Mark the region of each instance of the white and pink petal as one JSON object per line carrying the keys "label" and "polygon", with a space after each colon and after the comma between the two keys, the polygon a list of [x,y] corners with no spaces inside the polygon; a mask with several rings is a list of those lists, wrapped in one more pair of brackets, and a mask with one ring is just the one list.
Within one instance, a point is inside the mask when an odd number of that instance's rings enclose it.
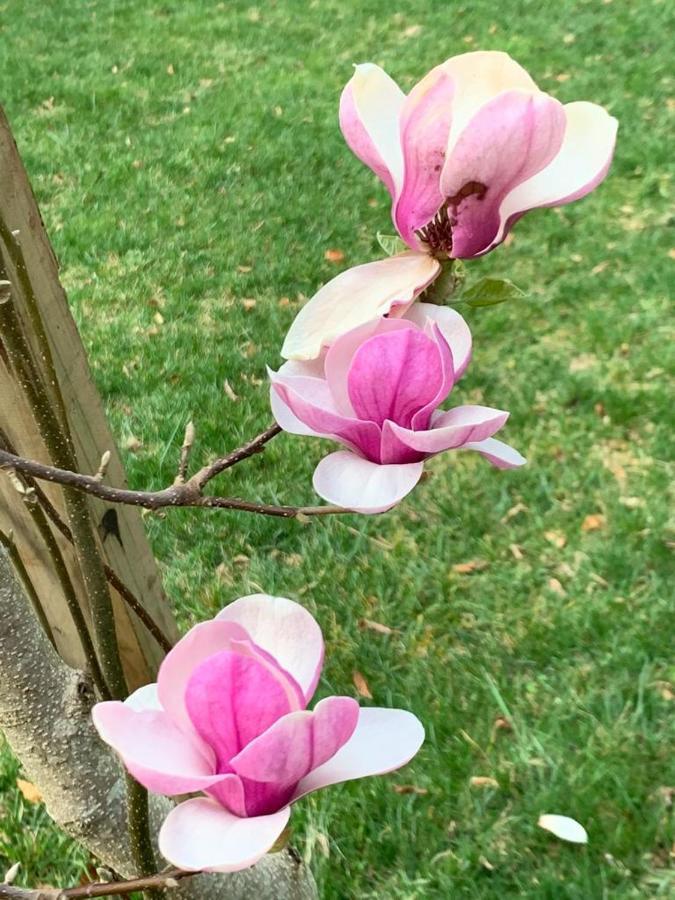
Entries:
{"label": "white and pink petal", "polygon": [[516,468],[524,465],[528,462],[519,452],[510,446],[503,442],[494,438],[489,438],[479,442],[470,442],[465,444],[459,449],[466,450],[475,450],[496,467],[502,469]]}
{"label": "white and pink petal", "polygon": [[366,514],[374,514],[384,512],[397,504],[416,486],[422,474],[423,466],[422,462],[388,465],[382,465],[363,458],[349,451],[337,451],[324,458],[315,469],[313,480],[314,489],[326,501],[337,506]]}

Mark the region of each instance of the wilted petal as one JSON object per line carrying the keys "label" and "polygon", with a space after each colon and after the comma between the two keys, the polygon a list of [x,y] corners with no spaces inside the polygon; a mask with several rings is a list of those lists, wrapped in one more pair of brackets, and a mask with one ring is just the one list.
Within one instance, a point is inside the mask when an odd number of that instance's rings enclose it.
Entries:
{"label": "wilted petal", "polygon": [[424,464],[420,462],[397,465],[381,465],[362,458],[348,451],[337,451],[324,458],[315,469],[313,480],[314,489],[325,500],[340,507],[367,514],[373,514],[383,512],[393,507],[414,488],[422,474]]}
{"label": "wilted petal", "polygon": [[288,332],[282,348],[282,356],[291,359],[308,360],[318,357],[323,348],[348,331],[371,320],[385,315],[398,306],[406,307],[433,281],[440,271],[440,263],[427,254],[410,251],[346,270],[322,287],[298,313]]}
{"label": "wilted petal", "polygon": [[539,92],[508,91],[491,100],[476,113],[459,137],[445,164],[441,178],[441,189],[447,200],[449,218],[455,221],[452,232],[452,257],[469,258],[483,251],[494,239],[500,228],[500,206],[506,194],[547,166],[560,149],[565,130],[565,113],[561,103],[553,98]]}
{"label": "wilted petal", "polygon": [[374,172],[384,182],[392,196],[399,190],[402,179],[403,161],[399,131],[399,113],[406,97],[398,86],[380,67],[369,63],[357,65],[353,76],[343,91],[340,102],[339,119],[341,130],[352,152]]}
{"label": "wilted petal", "polygon": [[386,430],[390,430],[402,443],[414,450],[428,454],[435,454],[446,450],[459,448],[471,442],[482,442],[497,432],[507,421],[509,413],[504,411],[481,406],[468,405],[441,412],[432,419],[432,428],[416,431],[401,427],[393,422],[386,423]]}
{"label": "wilted petal", "polygon": [[246,746],[230,763],[239,776],[256,781],[285,785],[297,784],[308,772],[329,760],[352,736],[359,717],[359,707],[357,701],[347,697],[329,697],[319,702],[314,710],[292,713],[279,720],[264,733]]}
{"label": "wilted petal", "polygon": [[541,816],[538,821],[539,827],[543,828],[563,840],[575,843],[580,843],[584,844],[588,842],[588,836],[584,827],[578,822],[572,818],[565,816],[553,814],[546,814]]}
{"label": "wilted petal", "polygon": [[386,773],[402,767],[417,753],[424,740],[424,729],[420,721],[410,712],[397,709],[361,708],[356,728],[351,738],[330,760],[308,774],[299,784],[293,799],[297,800],[301,796],[329,785],[364,777]]}
{"label": "wilted petal", "polygon": [[566,130],[560,151],[549,165],[540,172],[521,184],[505,197],[500,210],[501,228],[488,249],[503,240],[513,222],[525,212],[535,208],[562,205],[582,198],[600,184],[609,170],[615,146],[618,122],[601,107],[590,102],[576,102],[565,105]]}
{"label": "wilted petal", "polygon": [[474,443],[470,442],[465,444],[459,449],[466,450],[475,450],[479,453],[497,468],[504,469],[519,467],[526,464],[527,460],[516,450],[503,442],[493,438],[487,438],[489,439]]}
{"label": "wilted petal", "polygon": [[254,865],[274,844],[286,826],[290,815],[288,807],[270,815],[248,818],[237,817],[213,800],[205,798],[194,798],[181,803],[170,812],[163,824],[159,836],[159,847],[161,855],[178,868],[190,871],[223,872],[234,872]]}
{"label": "wilted petal", "polygon": [[273,657],[284,670],[292,675],[303,691],[307,702],[313,694],[322,668],[324,653],[324,643],[320,627],[312,615],[301,605],[289,599],[261,594],[256,594],[240,598],[223,609],[216,618],[220,620],[234,622],[245,628],[255,643]]}
{"label": "wilted petal", "polygon": [[97,703],[92,710],[93,722],[101,738],[120,755],[126,767],[136,779],[150,791],[161,794],[174,795],[204,790],[222,780],[222,776],[216,774],[215,757],[209,748],[195,735],[187,734],[177,727],[166,713],[152,710],[136,711],[133,707],[117,701]]}
{"label": "wilted petal", "polygon": [[283,681],[276,677],[274,672],[255,658],[243,656],[231,651],[224,651],[207,659],[194,669],[185,692],[185,704],[194,729],[215,752],[218,767],[222,772],[242,748],[265,731],[280,718],[293,710],[285,690]]}
{"label": "wilted petal", "polygon": [[445,160],[452,115],[454,84],[442,66],[438,66],[416,85],[406,99],[401,112],[401,137],[404,161],[404,177],[401,191],[396,201],[393,214],[394,221],[401,236],[414,250],[420,245],[414,233],[434,218],[443,201],[440,184],[440,178]]}
{"label": "wilted petal", "polygon": [[469,326],[461,315],[455,310],[448,307],[419,301],[410,306],[404,315],[404,319],[411,321],[422,328],[426,328],[430,320],[437,324],[451,351],[454,370],[454,378],[455,382],[461,377],[468,365],[471,358],[472,338]]}

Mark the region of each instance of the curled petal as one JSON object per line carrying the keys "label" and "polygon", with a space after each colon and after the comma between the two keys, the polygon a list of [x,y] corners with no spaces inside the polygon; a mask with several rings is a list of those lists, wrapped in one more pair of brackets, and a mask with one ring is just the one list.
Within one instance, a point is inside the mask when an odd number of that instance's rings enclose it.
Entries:
{"label": "curled petal", "polygon": [[428,254],[411,251],[348,269],[322,287],[299,312],[287,333],[281,355],[288,359],[309,360],[319,356],[323,347],[328,346],[339,336],[364,323],[387,314],[395,307],[406,307],[437,277],[441,265]]}
{"label": "curled petal", "polygon": [[133,707],[117,701],[97,703],[92,710],[93,722],[101,738],[120,755],[126,767],[136,779],[150,791],[161,794],[174,795],[204,790],[219,782],[224,776],[216,774],[215,759],[209,747],[195,735],[187,734],[177,727],[166,713],[152,710],[136,711]]}
{"label": "curled petal", "polygon": [[547,166],[560,149],[565,131],[565,114],[562,105],[555,99],[539,92],[508,91],[488,102],[469,122],[449,154],[441,178],[441,189],[447,200],[449,217],[454,223],[452,231],[452,257],[469,258],[483,251],[494,239],[500,228],[500,206],[506,194]]}
{"label": "curled petal", "polygon": [[501,469],[506,469],[518,467],[526,464],[527,460],[516,450],[503,442],[493,438],[489,438],[479,442],[472,442],[464,444],[460,449],[465,450],[476,450],[494,466]]}
{"label": "curled petal", "polygon": [[290,808],[286,807],[270,815],[242,818],[234,815],[210,798],[194,798],[181,803],[170,812],[163,824],[159,836],[159,847],[161,855],[178,868],[190,871],[221,872],[234,872],[251,866],[258,862],[274,844],[286,826],[290,815]]}
{"label": "curled petal", "polygon": [[329,697],[317,704],[315,710],[292,713],[279,720],[264,733],[246,746],[231,762],[233,769],[242,777],[256,781],[284,785],[294,785],[313,769],[317,768],[331,758],[352,736],[359,717],[359,707],[357,701],[347,697]]}
{"label": "curled petal", "polygon": [[362,64],[355,67],[355,73],[343,91],[340,102],[339,119],[341,130],[352,152],[373,171],[385,184],[393,198],[402,182],[403,160],[399,134],[399,113],[406,97],[396,83],[378,66],[371,64]]}
{"label": "curled petal", "polygon": [[240,598],[223,609],[216,618],[223,621],[231,621],[245,628],[255,643],[273,657],[284,670],[291,674],[303,691],[307,702],[312,697],[318,681],[324,659],[324,644],[321,629],[312,615],[301,605],[289,599],[261,594],[256,594]]}
{"label": "curled petal", "polygon": [[438,66],[415,86],[407,98],[401,111],[401,140],[404,158],[404,181],[393,211],[394,222],[403,239],[414,249],[418,248],[419,242],[415,235],[416,231],[433,219],[443,202],[440,184],[440,176],[444,165],[452,115],[454,84],[442,66]]}
{"label": "curled petal", "polygon": [[592,103],[580,101],[568,104],[564,107],[566,118],[566,130],[560,151],[549,165],[540,172],[521,184],[505,197],[500,210],[501,228],[488,249],[503,240],[513,222],[525,212],[535,208],[564,205],[584,197],[602,182],[609,170],[615,146],[618,122],[601,107]]}
{"label": "curled petal", "polygon": [[386,429],[390,430],[398,440],[413,450],[427,454],[435,454],[447,450],[460,448],[470,442],[474,443],[483,441],[495,434],[507,421],[509,413],[504,411],[480,406],[467,405],[455,408],[449,411],[438,414],[432,421],[432,427],[426,430],[415,431],[401,427],[394,422],[386,422]]}
{"label": "curled petal", "polygon": [[308,774],[300,783],[293,798],[294,801],[308,793],[330,785],[359,778],[388,773],[403,766],[418,752],[424,740],[425,734],[421,722],[410,712],[398,709],[361,708],[356,728],[351,738],[330,760]]}
{"label": "curled petal", "polygon": [[471,359],[472,339],[471,333],[468,325],[462,316],[455,310],[448,307],[419,301],[408,308],[404,315],[404,319],[412,322],[422,328],[426,328],[429,321],[435,322],[450,348],[454,370],[454,382],[458,380],[466,369]]}
{"label": "curled petal", "polygon": [[384,512],[394,506],[413,489],[422,475],[423,464],[419,462],[395,465],[381,465],[362,458],[348,451],[337,451],[324,458],[318,465],[314,473],[313,484],[316,491],[323,499],[338,506],[367,514]]}

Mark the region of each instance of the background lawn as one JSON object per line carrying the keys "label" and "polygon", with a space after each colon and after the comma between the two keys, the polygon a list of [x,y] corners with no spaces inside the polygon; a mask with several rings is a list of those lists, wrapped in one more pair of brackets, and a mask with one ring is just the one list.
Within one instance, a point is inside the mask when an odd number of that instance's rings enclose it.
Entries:
{"label": "background lawn", "polygon": [[[446,56],[478,48],[506,49],[560,100],[589,99],[605,104],[622,122],[612,177],[580,204],[532,214],[518,224],[512,241],[470,268],[510,277],[530,292],[519,304],[470,312],[476,355],[455,399],[507,408],[513,413],[503,437],[530,458],[526,469],[500,473],[472,454],[444,455],[429,465],[429,480],[386,517],[351,517],[301,524],[236,515],[179,511],[146,520],[172,602],[184,629],[241,594],[262,590],[298,598],[317,614],[328,641],[328,660],[319,693],[354,693],[353,672],[362,673],[377,704],[410,707],[428,726],[427,744],[411,766],[390,777],[347,785],[305,800],[294,816],[294,844],[313,865],[325,898],[613,898],[673,896],[671,804],[673,734],[672,579],[667,523],[669,431],[667,291],[672,258],[668,117],[675,104],[666,41],[673,7],[659,0],[409,2],[395,12],[389,0],[241,2],[98,0],[35,3],[4,0],[0,5],[0,91],[62,265],[63,277],[134,486],[159,486],[172,476],[185,421],[194,416],[200,438],[195,464],[234,446],[270,423],[264,365],[277,365],[280,340],[304,299],[342,268],[380,256],[374,233],[391,230],[386,190],[346,149],[337,126],[337,101],[354,61],[374,60],[407,87]],[[20,858],[27,883],[76,881],[87,857],[53,830],[40,807],[26,805],[15,789],[17,765],[6,750],[0,758],[0,867]],[[327,445],[282,434],[264,454],[223,477],[222,490],[270,502],[314,503],[310,474]],[[540,812],[569,813],[587,826],[588,847],[565,845],[535,826]],[[364,617],[392,628],[390,636],[359,626]],[[499,787],[471,787],[472,776],[491,776]],[[345,254],[339,264],[326,259],[328,249]],[[454,566],[477,560],[469,575]]]}

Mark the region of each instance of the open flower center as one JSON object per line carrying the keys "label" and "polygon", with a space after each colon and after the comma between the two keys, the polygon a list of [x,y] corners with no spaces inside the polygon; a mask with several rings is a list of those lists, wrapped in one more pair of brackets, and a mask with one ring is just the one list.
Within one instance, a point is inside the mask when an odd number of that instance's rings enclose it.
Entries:
{"label": "open flower center", "polygon": [[454,195],[446,200],[437,213],[433,220],[416,232],[419,239],[427,245],[432,256],[439,258],[446,256],[451,257],[453,245],[453,229],[457,223],[460,207],[467,198],[474,197],[479,201],[483,199],[487,191],[487,186],[481,182],[469,181]]}

